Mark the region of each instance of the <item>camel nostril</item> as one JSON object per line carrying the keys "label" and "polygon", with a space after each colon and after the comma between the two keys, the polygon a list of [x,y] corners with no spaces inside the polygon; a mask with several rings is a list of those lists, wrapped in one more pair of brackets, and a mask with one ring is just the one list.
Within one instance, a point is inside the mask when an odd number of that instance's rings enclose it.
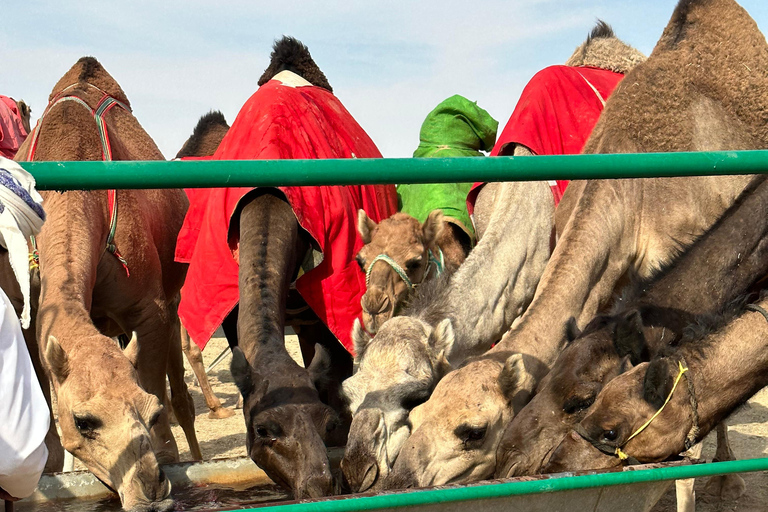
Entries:
{"label": "camel nostril", "polygon": [[379,473],[378,466],[375,460],[373,460],[368,462],[367,466],[363,474],[364,474],[360,487],[358,492],[363,492],[371,488],[376,482]]}

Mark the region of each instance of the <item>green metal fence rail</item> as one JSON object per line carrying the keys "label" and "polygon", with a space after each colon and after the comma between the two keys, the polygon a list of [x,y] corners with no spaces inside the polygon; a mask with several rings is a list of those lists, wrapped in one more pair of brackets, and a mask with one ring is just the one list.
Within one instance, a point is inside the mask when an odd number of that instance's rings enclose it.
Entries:
{"label": "green metal fence rail", "polygon": [[768,173],[768,151],[726,151],[719,152],[548,156],[524,157],[464,158],[298,160],[203,161],[61,162],[22,162],[23,167],[35,176],[39,189],[56,190],[75,189],[184,188],[313,185],[458,182],[481,181],[529,181],[563,179],[631,178]]}
{"label": "green metal fence rail", "polygon": [[364,497],[351,497],[322,501],[258,507],[244,510],[253,512],[277,509],[281,512],[343,512],[364,511],[473,500],[484,500],[512,496],[633,484],[638,483],[704,477],[725,474],[768,470],[768,458],[742,460],[617,472],[504,483],[493,483],[460,487],[387,494]]}

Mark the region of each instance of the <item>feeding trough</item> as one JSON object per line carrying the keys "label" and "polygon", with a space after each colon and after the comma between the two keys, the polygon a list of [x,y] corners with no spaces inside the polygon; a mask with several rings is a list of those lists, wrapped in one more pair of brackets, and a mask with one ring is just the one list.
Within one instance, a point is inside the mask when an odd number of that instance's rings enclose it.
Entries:
{"label": "feeding trough", "polygon": [[[465,512],[468,504],[482,512],[521,510],[528,512],[606,512],[618,510],[625,512],[648,512],[671,486],[674,479],[723,473],[764,469],[768,466],[768,459],[706,464],[690,460],[628,467],[621,471],[592,471],[488,481],[467,485],[452,485],[392,492],[356,494],[309,500],[291,501],[289,495],[277,486],[247,457],[168,465],[163,468],[172,483],[177,511],[252,510],[283,512],[349,512],[359,510],[387,511],[404,508],[413,512]],[[16,512],[42,512],[53,511],[104,512],[121,510],[119,499],[89,472],[81,471],[66,474],[44,475],[38,489],[31,497],[16,503]],[[328,455],[336,466],[342,454],[342,450],[332,450]]]}

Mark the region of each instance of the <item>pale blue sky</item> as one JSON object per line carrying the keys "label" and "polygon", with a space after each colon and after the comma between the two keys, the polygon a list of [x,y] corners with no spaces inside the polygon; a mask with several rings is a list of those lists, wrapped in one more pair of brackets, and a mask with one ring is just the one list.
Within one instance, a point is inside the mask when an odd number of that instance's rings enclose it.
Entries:
{"label": "pale blue sky", "polygon": [[[53,85],[81,55],[94,55],[123,87],[133,106],[135,114],[168,159],[174,156],[200,116],[210,109],[222,109],[230,124],[247,98],[258,88],[256,83],[267,64],[272,42],[284,34],[302,39],[333,86],[336,94],[387,157],[409,157],[418,143],[418,131],[425,115],[444,98],[457,93],[476,101],[504,126],[526,82],[538,69],[563,62],[584,39],[598,18],[610,23],[619,37],[649,55],[678,0],[449,0],[348,2],[335,0],[270,2],[237,0],[218,2],[194,0],[68,1],[0,0],[6,22],[0,42],[3,70],[0,74],[0,94],[23,98],[33,107],[33,121],[42,113]],[[768,29],[768,1],[742,0],[741,4],[764,30]]]}

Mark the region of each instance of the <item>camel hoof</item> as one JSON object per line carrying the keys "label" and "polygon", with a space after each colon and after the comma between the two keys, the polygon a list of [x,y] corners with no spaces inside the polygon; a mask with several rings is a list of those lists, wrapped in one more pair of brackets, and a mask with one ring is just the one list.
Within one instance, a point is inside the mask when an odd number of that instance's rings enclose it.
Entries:
{"label": "camel hoof", "polygon": [[208,419],[223,419],[231,417],[235,415],[235,411],[234,410],[222,407],[212,410],[208,414]]}
{"label": "camel hoof", "polygon": [[719,496],[722,500],[729,501],[735,501],[744,494],[746,487],[743,478],[736,474],[729,474],[727,475],[720,475],[711,477],[708,481],[705,487],[705,492],[710,495]]}

